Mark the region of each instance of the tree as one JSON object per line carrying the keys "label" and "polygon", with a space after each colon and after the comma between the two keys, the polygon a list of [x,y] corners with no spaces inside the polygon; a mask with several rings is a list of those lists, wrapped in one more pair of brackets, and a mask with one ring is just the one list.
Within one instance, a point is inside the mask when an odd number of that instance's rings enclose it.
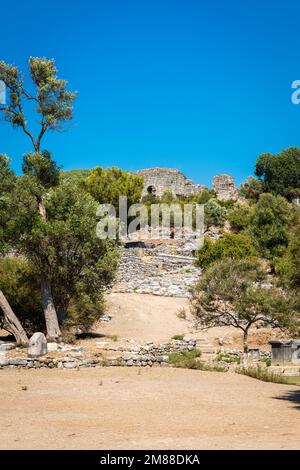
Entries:
{"label": "tree", "polygon": [[283,256],[276,259],[275,262],[276,273],[277,273],[281,276],[281,280],[288,284],[288,288],[296,289],[300,289],[300,240],[299,236],[300,232],[300,210],[296,208],[295,215],[293,221],[292,227],[289,234],[289,241],[287,249],[284,253]]}
{"label": "tree", "polygon": [[256,163],[255,174],[262,180],[263,184],[264,192],[270,192],[274,194],[283,196],[291,200],[294,196],[296,191],[300,189],[300,149],[296,147],[290,147],[283,151],[277,155],[267,153],[260,155]]}
{"label": "tree", "polygon": [[213,241],[208,238],[205,238],[203,246],[197,251],[197,256],[196,265],[204,269],[208,268],[212,264],[216,261],[229,257],[233,259],[246,259],[253,258],[258,256],[257,250],[255,248],[253,241],[249,235],[241,233],[237,234],[226,233],[223,237],[216,241]]}
{"label": "tree", "polygon": [[263,183],[261,180],[251,177],[246,178],[248,179],[241,185],[239,192],[240,196],[241,196],[251,201],[257,202],[261,194],[264,192]]}
{"label": "tree", "polygon": [[254,208],[253,214],[250,225],[250,232],[257,245],[261,255],[267,258],[272,259],[283,254],[288,244],[289,238],[289,229],[291,225],[293,213],[292,206],[283,197],[265,193],[261,195],[258,202]]}
{"label": "tree", "polygon": [[228,213],[228,214],[227,218],[229,222],[232,229],[236,232],[240,232],[246,229],[247,229],[250,224],[251,219],[253,211],[253,208],[251,207],[247,204],[236,204]]}
{"label": "tree", "polygon": [[230,326],[239,329],[243,332],[244,353],[248,354],[248,336],[250,328],[254,325],[263,325],[267,324],[272,327],[292,329],[299,323],[300,306],[295,297],[275,287],[262,287],[262,282],[266,280],[266,274],[257,260],[235,260],[228,258],[214,264],[206,271],[204,276],[196,285],[193,291],[192,301],[192,310],[200,327],[204,329],[219,326]]}
{"label": "tree", "polygon": [[[28,251],[37,254],[35,264],[42,263],[49,265],[54,299],[57,309],[65,318],[68,314],[70,306],[79,305],[83,299],[87,310],[83,313],[86,318],[81,317],[80,322],[86,326],[90,322],[87,318],[88,314],[87,302],[96,306],[101,310],[104,289],[111,284],[117,267],[118,257],[116,242],[112,240],[102,240],[97,237],[96,230],[97,221],[96,214],[98,205],[91,195],[87,193],[74,181],[65,181],[57,188],[53,188],[49,193],[46,203],[48,217],[46,222],[38,227],[34,237],[29,238],[30,247]],[[49,244],[43,245],[43,239],[49,238]],[[95,319],[95,316],[89,316],[90,320]],[[76,318],[79,322],[79,314]],[[94,314],[97,315],[97,308]]]}
{"label": "tree", "polygon": [[83,186],[93,197],[99,204],[112,204],[118,213],[119,201],[119,196],[127,196],[128,206],[129,207],[133,204],[140,202],[143,186],[143,178],[140,177],[115,167],[104,170],[100,167],[97,167],[89,173],[87,177],[83,182]]}
{"label": "tree", "polygon": [[[9,93],[8,105],[3,109],[4,120],[16,128],[20,128],[29,139],[33,148],[33,152],[25,155],[23,169],[26,174],[34,179],[34,184],[30,185],[35,197],[40,218],[45,221],[47,217],[44,200],[47,190],[58,183],[58,168],[49,153],[41,150],[41,144],[46,132],[61,130],[64,123],[72,120],[73,104],[76,94],[67,91],[67,81],[57,78],[57,71],[54,60],[30,57],[29,62],[29,71],[35,90],[34,95],[24,87],[24,79],[17,67],[8,64],[0,60],[0,79],[4,82]],[[47,269],[42,269],[41,274],[41,291],[42,301],[47,327],[48,338],[58,339],[61,334],[52,295],[52,290]],[[38,130],[36,135],[30,130],[25,114],[25,108],[24,103],[33,103],[38,117]]]}
{"label": "tree", "polygon": [[[39,282],[39,275],[32,263],[23,256],[10,255],[0,259],[0,272],[1,288],[6,297],[10,302],[10,306],[14,312],[17,312],[18,320],[28,335],[32,335],[36,331],[44,331],[45,323],[42,309]],[[1,325],[9,331],[9,326],[5,318]]]}
{"label": "tree", "polygon": [[212,226],[220,226],[220,227],[224,226],[225,221],[227,212],[225,208],[220,205],[215,199],[211,199],[205,204],[204,211],[205,217],[204,221],[207,228],[211,227]]}
{"label": "tree", "polygon": [[[4,155],[0,154],[0,255],[2,255],[6,252],[8,239],[5,228],[9,222],[9,215],[7,211],[8,202],[8,198],[7,196],[13,188],[15,181],[15,177],[9,166],[9,159]],[[3,291],[3,280],[0,274],[0,308],[3,313],[5,321],[4,323],[7,330],[13,334],[17,342],[21,344],[26,344],[28,341],[27,335],[18,318],[8,301]]]}

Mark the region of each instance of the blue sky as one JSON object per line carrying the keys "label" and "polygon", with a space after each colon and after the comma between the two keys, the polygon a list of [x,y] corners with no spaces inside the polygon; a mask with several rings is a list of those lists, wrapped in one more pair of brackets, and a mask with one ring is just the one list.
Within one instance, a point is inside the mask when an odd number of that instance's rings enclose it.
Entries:
{"label": "blue sky", "polygon": [[[224,172],[234,175],[238,184],[252,173],[257,156],[263,152],[277,152],[289,146],[300,146],[300,107],[291,104],[291,83],[300,78],[300,1],[279,2],[266,0],[223,1],[179,0],[113,0],[57,1],[17,0],[12,4],[1,4],[1,29],[0,58],[25,68],[29,56],[55,57],[60,77],[68,79],[70,89],[78,91],[73,122],[66,132],[48,135],[43,144],[65,169],[116,166],[131,170],[155,166],[177,167],[199,183],[210,185],[213,174]],[[20,131],[14,131],[1,121],[0,126],[0,151],[11,156],[15,171],[20,171],[23,153],[31,149],[30,144]]]}

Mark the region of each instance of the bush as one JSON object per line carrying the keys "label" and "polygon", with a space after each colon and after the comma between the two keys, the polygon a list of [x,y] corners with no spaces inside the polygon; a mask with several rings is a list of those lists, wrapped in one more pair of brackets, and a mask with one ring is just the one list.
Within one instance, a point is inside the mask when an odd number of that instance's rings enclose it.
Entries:
{"label": "bush", "polygon": [[197,258],[196,265],[204,269],[208,267],[216,261],[227,258],[238,259],[248,259],[256,257],[258,253],[255,248],[252,240],[250,236],[246,234],[234,234],[226,233],[224,237],[214,242],[209,239],[205,239],[202,247],[197,252]]}
{"label": "bush", "polygon": [[263,368],[259,366],[255,367],[256,366],[253,366],[249,367],[245,367],[239,368],[235,371],[239,374],[245,375],[262,381],[283,384],[287,384],[289,383],[286,377],[285,377],[280,374],[273,372],[269,371],[267,368]]}
{"label": "bush", "polygon": [[244,230],[248,227],[250,223],[253,210],[249,205],[245,204],[236,204],[234,208],[228,212],[228,220],[232,229],[237,232]]}
{"label": "bush", "polygon": [[231,364],[231,363],[235,363],[240,364],[241,360],[240,356],[239,356],[232,354],[225,353],[219,352],[216,358],[216,361],[221,362],[225,362]]}
{"label": "bush", "polygon": [[219,204],[215,199],[210,199],[205,205],[204,209],[205,217],[204,221],[207,228],[211,227],[212,226],[216,226],[223,227],[226,219],[226,213],[227,213],[226,209]]}
{"label": "bush", "polygon": [[44,319],[41,302],[39,283],[39,278],[31,263],[20,257],[8,257],[0,259],[0,283],[2,291],[10,303],[11,307],[18,317],[28,335],[30,335],[36,331],[44,331],[45,327]]}
{"label": "bush", "polygon": [[196,370],[209,371],[224,372],[225,368],[220,366],[210,365],[203,362],[198,359],[201,357],[201,352],[196,349],[191,351],[173,352],[169,354],[169,364],[170,364],[177,368],[181,368],[192,369]]}
{"label": "bush", "polygon": [[256,163],[256,170],[255,172],[258,177],[262,179],[264,191],[283,196],[291,200],[294,196],[296,191],[300,189],[300,149],[296,147],[291,147],[284,150],[277,155],[271,154],[261,154]]}
{"label": "bush", "polygon": [[257,245],[262,256],[271,259],[277,256],[281,256],[285,251],[287,247],[289,239],[289,231],[293,217],[293,210],[292,205],[287,202],[283,197],[265,193],[260,196],[259,200],[254,209],[250,227],[251,234]]}
{"label": "bush", "polygon": [[174,340],[182,341],[184,337],[184,335],[182,334],[178,334],[176,335],[175,335],[171,338]]}
{"label": "bush", "polygon": [[251,177],[250,177],[241,185],[240,189],[239,194],[246,199],[247,199],[253,202],[258,200],[260,196],[264,191],[263,186],[263,182],[255,178]]}

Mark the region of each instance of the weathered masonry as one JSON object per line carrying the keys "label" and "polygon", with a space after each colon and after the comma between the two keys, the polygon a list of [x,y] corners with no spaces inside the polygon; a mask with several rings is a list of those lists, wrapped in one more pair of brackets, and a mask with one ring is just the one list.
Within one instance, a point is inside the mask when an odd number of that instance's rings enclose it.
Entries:
{"label": "weathered masonry", "polygon": [[137,174],[144,179],[143,197],[144,195],[151,194],[161,197],[165,192],[170,191],[175,196],[189,196],[200,192],[206,187],[203,185],[198,185],[188,178],[181,172],[177,169],[163,168],[151,168],[138,171]]}
{"label": "weathered masonry", "polygon": [[[197,184],[188,178],[181,172],[177,169],[171,168],[160,168],[143,169],[135,173],[142,177],[144,181],[143,193],[142,194],[143,197],[150,194],[160,197],[167,192],[171,192],[175,197],[180,196],[191,196],[199,193],[206,188],[204,184]],[[238,192],[232,176],[224,174],[214,176],[212,186],[221,200],[236,199]]]}

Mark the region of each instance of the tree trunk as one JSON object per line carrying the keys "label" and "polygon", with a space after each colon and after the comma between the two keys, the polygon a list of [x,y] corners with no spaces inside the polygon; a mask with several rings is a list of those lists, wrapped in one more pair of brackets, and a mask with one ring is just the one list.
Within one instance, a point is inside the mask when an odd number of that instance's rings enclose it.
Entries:
{"label": "tree trunk", "polygon": [[244,333],[243,340],[244,354],[247,355],[248,355],[249,350],[248,345],[248,330],[245,330]]}
{"label": "tree trunk", "polygon": [[38,198],[37,196],[38,209],[40,216],[42,220],[46,221],[47,216],[46,215],[46,210],[43,198],[43,196],[39,196]]}
{"label": "tree trunk", "polygon": [[246,329],[245,331],[244,329],[243,342],[243,352],[244,350],[243,363],[244,367],[247,367],[248,365],[248,360],[249,356],[248,351],[249,353],[248,342],[248,329]]}
{"label": "tree trunk", "polygon": [[[59,325],[58,318],[52,295],[51,286],[50,282],[43,273],[41,276],[41,292],[42,304],[45,318],[47,333],[47,338],[51,341],[56,341],[61,337],[61,333]],[[47,218],[45,204],[42,196],[37,198],[38,208],[40,216],[43,221],[46,221]]]}
{"label": "tree trunk", "polygon": [[13,334],[18,344],[28,344],[28,338],[26,333],[22,326],[17,317],[11,308],[6,298],[0,289],[0,308],[2,309],[7,325],[8,325],[7,329]]}
{"label": "tree trunk", "polygon": [[61,333],[58,321],[56,310],[55,308],[51,290],[51,286],[49,282],[46,277],[47,276],[41,275],[41,291],[42,303],[46,324],[47,332],[47,336],[49,340],[54,341],[58,340],[61,336]]}

